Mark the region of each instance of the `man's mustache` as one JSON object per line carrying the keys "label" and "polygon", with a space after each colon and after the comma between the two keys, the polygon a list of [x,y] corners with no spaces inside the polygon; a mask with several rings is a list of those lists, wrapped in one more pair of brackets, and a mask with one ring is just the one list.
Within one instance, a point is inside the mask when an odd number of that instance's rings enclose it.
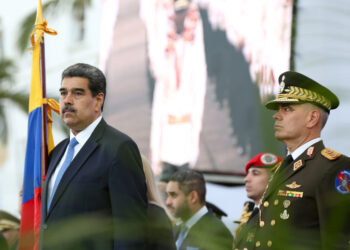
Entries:
{"label": "man's mustache", "polygon": [[70,105],[66,105],[62,110],[62,114],[66,112],[67,111],[72,112],[76,112],[76,110],[72,107]]}

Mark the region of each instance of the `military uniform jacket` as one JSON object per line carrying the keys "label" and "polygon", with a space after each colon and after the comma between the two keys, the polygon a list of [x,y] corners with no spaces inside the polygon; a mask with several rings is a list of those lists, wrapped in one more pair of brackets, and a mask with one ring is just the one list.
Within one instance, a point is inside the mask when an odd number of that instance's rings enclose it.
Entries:
{"label": "military uniform jacket", "polygon": [[254,244],[256,249],[281,249],[285,250],[292,249],[348,249],[350,237],[350,186],[349,182],[350,172],[350,159],[330,149],[325,149],[322,140],[309,148],[291,163],[286,166],[280,166],[271,179],[262,199],[257,230],[255,237]]}
{"label": "military uniform jacket", "polygon": [[249,249],[255,248],[254,247],[255,240],[254,242],[254,240],[256,231],[258,227],[259,217],[259,213],[253,212],[252,213],[247,222],[242,225],[240,230],[237,233],[234,238],[233,247],[234,250]]}

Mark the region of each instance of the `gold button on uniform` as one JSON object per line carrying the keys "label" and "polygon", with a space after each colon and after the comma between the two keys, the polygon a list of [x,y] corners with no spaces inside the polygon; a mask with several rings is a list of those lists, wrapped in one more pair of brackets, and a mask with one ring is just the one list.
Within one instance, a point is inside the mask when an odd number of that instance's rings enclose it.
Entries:
{"label": "gold button on uniform", "polygon": [[246,248],[242,249],[245,250],[249,250]]}
{"label": "gold button on uniform", "polygon": [[276,207],[279,203],[279,200],[276,199],[274,202],[274,204]]}
{"label": "gold button on uniform", "polygon": [[260,221],[260,227],[264,227],[265,224],[264,221]]}
{"label": "gold button on uniform", "polygon": [[257,241],[256,243],[256,247],[260,247],[261,244],[260,241]]}
{"label": "gold button on uniform", "polygon": [[271,226],[274,226],[276,222],[275,220],[271,220]]}
{"label": "gold button on uniform", "polygon": [[265,201],[263,205],[265,206],[263,207],[268,207],[269,206],[269,202],[267,201]]}
{"label": "gold button on uniform", "polygon": [[269,240],[267,243],[267,246],[270,247],[272,246],[272,241]]}

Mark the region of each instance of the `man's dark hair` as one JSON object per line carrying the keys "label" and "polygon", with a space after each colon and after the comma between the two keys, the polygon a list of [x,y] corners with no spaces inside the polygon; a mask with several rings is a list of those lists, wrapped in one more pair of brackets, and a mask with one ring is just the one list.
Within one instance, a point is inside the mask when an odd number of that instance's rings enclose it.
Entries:
{"label": "man's dark hair", "polygon": [[179,182],[179,188],[183,191],[185,195],[188,195],[190,192],[195,191],[198,193],[199,199],[202,204],[205,203],[206,190],[204,178],[202,174],[196,171],[192,170],[180,170],[176,172],[171,176],[169,181]]}
{"label": "man's dark hair", "polygon": [[[79,77],[86,78],[90,81],[88,86],[91,92],[93,97],[102,92],[103,93],[105,98],[106,98],[106,79],[102,71],[95,67],[88,64],[81,63],[77,63],[77,64],[72,65],[67,68],[63,71],[61,81],[62,79],[62,82],[65,77]],[[103,110],[103,103],[102,106],[101,110]]]}

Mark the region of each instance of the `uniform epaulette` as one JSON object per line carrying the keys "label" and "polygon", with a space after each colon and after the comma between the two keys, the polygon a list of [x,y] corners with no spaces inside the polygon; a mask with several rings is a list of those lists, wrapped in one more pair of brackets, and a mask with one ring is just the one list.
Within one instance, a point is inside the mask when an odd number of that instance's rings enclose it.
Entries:
{"label": "uniform epaulette", "polygon": [[326,148],[322,150],[321,153],[323,156],[329,160],[333,161],[334,160],[338,159],[341,155],[341,154],[329,148]]}

